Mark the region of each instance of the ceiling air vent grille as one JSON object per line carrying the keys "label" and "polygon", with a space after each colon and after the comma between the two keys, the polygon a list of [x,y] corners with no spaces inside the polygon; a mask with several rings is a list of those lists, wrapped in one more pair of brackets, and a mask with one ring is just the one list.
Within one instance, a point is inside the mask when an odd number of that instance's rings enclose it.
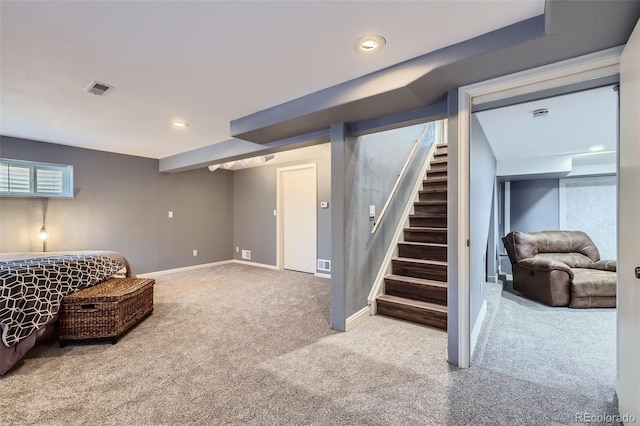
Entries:
{"label": "ceiling air vent grille", "polygon": [[89,93],[91,93],[98,96],[103,96],[109,93],[114,90],[113,86],[110,86],[106,84],[95,81],[93,81],[86,90]]}
{"label": "ceiling air vent grille", "polygon": [[546,108],[540,108],[542,109],[537,109],[533,111],[533,118],[539,118],[547,116],[549,114],[549,110]]}

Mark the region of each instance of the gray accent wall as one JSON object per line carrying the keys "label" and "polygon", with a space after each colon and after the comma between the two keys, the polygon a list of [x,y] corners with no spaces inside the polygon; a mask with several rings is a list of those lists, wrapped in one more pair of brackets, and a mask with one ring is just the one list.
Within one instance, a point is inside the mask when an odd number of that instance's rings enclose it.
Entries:
{"label": "gray accent wall", "polygon": [[533,231],[554,230],[559,229],[559,183],[558,179],[543,179],[539,180],[528,180],[512,181],[510,185],[510,231],[516,231],[529,232]]}
{"label": "gray accent wall", "polygon": [[[330,202],[331,194],[331,158],[330,145],[326,144],[326,155],[310,158],[302,158],[297,161],[238,170],[233,172],[233,215],[234,219],[233,232],[233,259],[241,259],[241,253],[242,249],[251,251],[251,260],[247,261],[275,266],[277,253],[277,217],[273,215],[273,211],[277,209],[277,170],[281,168],[305,164],[315,163],[317,168],[317,255],[319,259],[331,260],[331,202],[328,209],[322,209],[319,204],[323,201]],[[239,248],[240,252],[235,252],[235,247]],[[327,271],[318,271],[323,273]]]}
{"label": "gray accent wall", "polygon": [[470,297],[470,320],[472,331],[485,300],[484,285],[487,279],[487,250],[490,230],[493,218],[492,213],[494,201],[494,191],[496,183],[496,170],[497,162],[490,145],[475,114],[471,118],[470,153]]}
{"label": "gray accent wall", "polygon": [[[416,141],[425,127],[423,124],[355,137],[347,137],[346,143],[350,156],[345,164],[344,192],[345,214],[344,258],[345,266],[346,298],[346,317],[353,315],[368,305],[368,297],[394,233],[401,218],[401,214],[409,200],[409,196],[435,137],[435,124],[430,122],[424,135],[394,198],[374,235],[371,231]],[[376,218],[369,218],[369,209],[371,205],[375,206]]]}
{"label": "gray accent wall", "polygon": [[[233,176],[231,172],[211,173],[206,169],[174,174],[163,174],[158,171],[158,160],[39,142],[2,136],[0,140],[0,157],[23,160],[74,165],[74,199],[0,198],[0,252],[41,251],[42,245],[37,235],[46,214],[46,226],[50,236],[47,246],[47,251],[86,250],[112,250],[122,252],[130,262],[134,273],[144,273],[232,259],[232,240],[233,218],[232,214]],[[174,218],[168,218],[169,210],[174,212]],[[192,250],[199,250],[196,258],[192,254]]]}

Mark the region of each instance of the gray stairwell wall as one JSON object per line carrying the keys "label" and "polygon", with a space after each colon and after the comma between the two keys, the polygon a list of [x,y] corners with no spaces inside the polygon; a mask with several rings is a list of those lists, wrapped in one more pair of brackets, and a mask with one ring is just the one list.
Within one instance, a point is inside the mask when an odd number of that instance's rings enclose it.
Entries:
{"label": "gray stairwell wall", "polygon": [[487,262],[486,258],[489,233],[491,227],[493,199],[496,180],[496,159],[476,115],[472,115],[471,122],[470,149],[470,297],[470,319],[473,330],[485,299],[484,290],[484,283],[487,278],[486,270]]}
{"label": "gray stairwell wall", "polygon": [[[320,202],[325,201],[329,202],[331,194],[331,166],[330,145],[326,143],[326,151],[323,155],[311,158],[303,158],[297,161],[238,170],[234,171],[233,182],[233,239],[234,259],[241,259],[241,253],[242,249],[251,251],[251,260],[247,261],[276,266],[277,252],[277,218],[272,214],[277,207],[277,169],[298,165],[315,163],[317,168],[317,255],[319,259],[331,260],[331,203],[328,209],[320,209]],[[239,248],[240,252],[235,252],[235,247]]]}
{"label": "gray stairwell wall", "polygon": [[[356,137],[348,137],[346,143],[351,154],[345,168],[345,237],[345,250],[346,314],[347,318],[367,306],[368,296],[406,204],[409,200],[410,193],[428,153],[430,146],[435,139],[435,127],[433,121],[424,136],[397,193],[376,233],[371,235],[372,226],[391,192],[396,180],[425,124],[420,124],[403,128]],[[369,219],[369,205],[375,205],[376,218]]]}
{"label": "gray stairwell wall", "polygon": [[[232,173],[227,171],[212,173],[205,169],[173,174],[163,174],[158,171],[158,160],[14,138],[2,136],[0,140],[0,157],[6,158],[74,165],[75,199],[0,198],[0,252],[40,251],[43,247],[37,236],[46,210],[46,225],[50,235],[47,251],[84,250],[113,250],[122,252],[129,260],[135,274],[232,259]],[[174,211],[174,219],[168,219],[168,210]],[[198,257],[191,255],[194,249],[198,250]]]}

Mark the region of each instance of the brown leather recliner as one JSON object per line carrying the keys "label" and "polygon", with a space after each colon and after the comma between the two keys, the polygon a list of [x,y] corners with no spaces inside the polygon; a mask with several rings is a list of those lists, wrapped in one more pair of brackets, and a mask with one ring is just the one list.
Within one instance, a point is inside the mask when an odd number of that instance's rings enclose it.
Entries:
{"label": "brown leather recliner", "polygon": [[553,306],[569,306],[575,308],[616,307],[616,260],[601,260],[598,249],[588,235],[581,231],[560,231],[520,232],[516,231],[510,233],[502,239],[513,267],[513,288],[531,298]]}

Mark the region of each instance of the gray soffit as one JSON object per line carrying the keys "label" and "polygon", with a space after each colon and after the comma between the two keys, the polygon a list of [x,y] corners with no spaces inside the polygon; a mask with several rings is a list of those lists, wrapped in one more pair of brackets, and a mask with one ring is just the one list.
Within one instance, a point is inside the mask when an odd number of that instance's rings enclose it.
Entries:
{"label": "gray soffit", "polygon": [[327,128],[334,122],[362,122],[421,108],[438,101],[450,89],[621,45],[626,42],[640,16],[640,1],[570,1],[546,1],[545,14],[424,55],[385,69],[231,121],[231,136],[261,144]]}
{"label": "gray soffit", "polygon": [[212,164],[218,164],[250,157],[268,154],[330,142],[330,133],[328,128],[311,133],[275,141],[265,144],[258,144],[238,139],[232,139],[219,143],[167,157],[159,160],[159,172],[178,172],[206,167]]}

